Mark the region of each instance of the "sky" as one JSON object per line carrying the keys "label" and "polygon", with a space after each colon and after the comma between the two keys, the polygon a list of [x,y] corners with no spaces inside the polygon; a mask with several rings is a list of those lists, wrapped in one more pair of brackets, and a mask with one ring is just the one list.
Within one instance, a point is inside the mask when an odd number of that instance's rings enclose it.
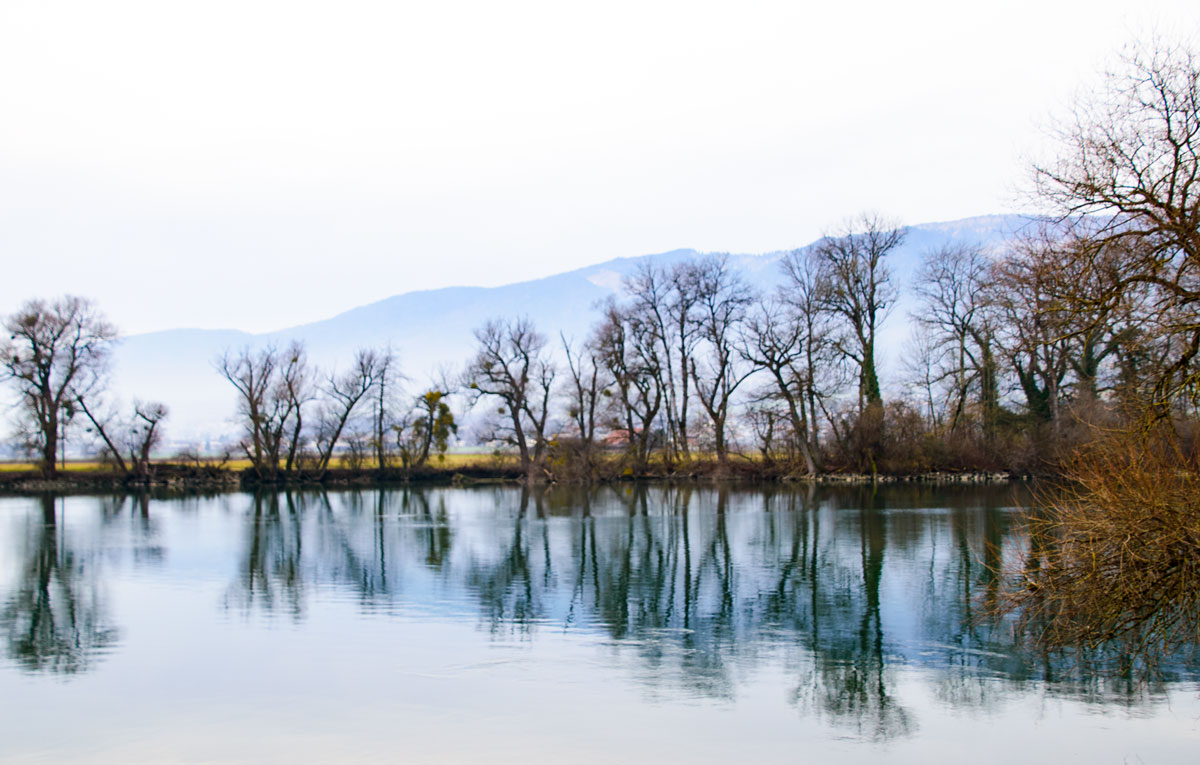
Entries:
{"label": "sky", "polygon": [[869,209],[911,224],[1025,210],[1029,161],[1047,151],[1047,127],[1127,42],[1153,33],[1196,39],[1200,6],[1189,2],[883,3],[725,2],[467,2],[191,0],[2,0],[0,9],[0,314],[28,299],[70,293],[92,297],[125,334],[180,327],[272,330],[316,320],[398,293],[456,285],[489,286],[536,278],[614,258],[690,247],[706,251],[767,252],[805,244],[853,214]]}

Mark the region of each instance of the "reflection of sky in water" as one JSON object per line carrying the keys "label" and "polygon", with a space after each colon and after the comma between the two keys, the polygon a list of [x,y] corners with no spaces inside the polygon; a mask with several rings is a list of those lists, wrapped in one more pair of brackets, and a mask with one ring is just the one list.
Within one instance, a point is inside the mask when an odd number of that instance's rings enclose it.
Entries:
{"label": "reflection of sky in water", "polygon": [[971,619],[990,583],[986,568],[1017,545],[1011,491],[896,489],[871,497],[856,489],[819,493],[651,489],[523,493],[514,488],[249,496],[152,500],[80,498],[0,500],[0,619],[6,651],[0,662],[0,759],[99,761],[284,761],[378,759],[413,761],[774,761],[927,761],[941,757],[998,763],[1024,757],[1073,761],[1191,762],[1200,740],[1200,708],[1194,676],[1173,665],[1166,683],[1143,689],[1022,654]]}

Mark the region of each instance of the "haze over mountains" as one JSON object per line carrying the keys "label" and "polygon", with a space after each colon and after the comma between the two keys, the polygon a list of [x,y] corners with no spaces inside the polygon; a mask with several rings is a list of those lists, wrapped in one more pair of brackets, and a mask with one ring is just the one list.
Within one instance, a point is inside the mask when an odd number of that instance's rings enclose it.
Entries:
{"label": "haze over mountains", "polygon": [[[236,404],[232,387],[212,365],[224,350],[285,344],[294,339],[306,342],[311,361],[326,369],[349,363],[357,347],[392,345],[414,392],[441,366],[460,369],[473,352],[473,330],[490,318],[527,315],[556,346],[559,332],[582,341],[598,316],[596,305],[619,292],[621,279],[646,262],[665,265],[701,255],[696,250],[682,249],[660,254],[620,258],[540,279],[491,288],[461,287],[405,293],[340,313],[326,320],[258,335],[234,330],[178,329],[124,337],[114,357],[114,390],[119,396],[163,401],[170,409],[168,436],[172,443],[189,442],[212,446],[235,431],[231,420]],[[948,244],[975,244],[996,248],[1032,223],[1028,217],[994,215],[910,226],[904,244],[888,258],[901,297],[881,331],[878,344],[884,388],[895,381],[901,352],[909,333],[912,279],[923,253]],[[781,251],[763,254],[730,254],[730,261],[758,290],[769,291],[779,283]]]}

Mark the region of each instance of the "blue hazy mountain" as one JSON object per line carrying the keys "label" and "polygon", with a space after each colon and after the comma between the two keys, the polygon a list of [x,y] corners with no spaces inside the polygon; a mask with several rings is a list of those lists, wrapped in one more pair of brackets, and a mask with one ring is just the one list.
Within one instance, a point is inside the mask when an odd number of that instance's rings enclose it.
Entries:
{"label": "blue hazy mountain", "polygon": [[[545,278],[492,288],[458,287],[404,293],[341,313],[321,321],[258,335],[229,330],[178,329],[125,337],[116,353],[114,385],[118,395],[161,400],[171,408],[169,435],[175,440],[202,441],[229,433],[235,403],[232,388],[214,368],[214,361],[226,349],[285,345],[293,339],[305,341],[312,361],[327,369],[348,363],[357,347],[389,345],[396,351],[413,390],[423,384],[439,366],[460,369],[472,353],[473,330],[492,317],[528,316],[557,345],[559,332],[582,341],[597,317],[596,306],[611,296],[619,296],[621,280],[646,262],[666,265],[700,256],[696,250],[683,249],[659,254],[620,258]],[[996,249],[1031,223],[1023,216],[985,216],[949,222],[909,226],[904,244],[889,256],[889,263],[902,296],[882,330],[879,343],[884,374],[895,366],[908,332],[909,312],[913,306],[907,288],[924,253],[949,244],[975,244]],[[765,292],[774,289],[780,281],[779,261],[786,251],[754,255],[730,254],[730,261],[752,285]]]}

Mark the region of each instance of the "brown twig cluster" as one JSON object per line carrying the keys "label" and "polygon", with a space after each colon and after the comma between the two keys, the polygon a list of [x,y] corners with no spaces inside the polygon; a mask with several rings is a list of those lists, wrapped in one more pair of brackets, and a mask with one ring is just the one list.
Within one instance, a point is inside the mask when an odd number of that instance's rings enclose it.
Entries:
{"label": "brown twig cluster", "polygon": [[1063,464],[1061,482],[1040,492],[1043,512],[1029,521],[1029,549],[1001,611],[1017,614],[1018,628],[1043,648],[1118,649],[1124,670],[1135,664],[1150,668],[1162,657],[1195,650],[1200,643],[1200,459],[1167,425],[1154,428],[1108,433],[1076,452]]}

